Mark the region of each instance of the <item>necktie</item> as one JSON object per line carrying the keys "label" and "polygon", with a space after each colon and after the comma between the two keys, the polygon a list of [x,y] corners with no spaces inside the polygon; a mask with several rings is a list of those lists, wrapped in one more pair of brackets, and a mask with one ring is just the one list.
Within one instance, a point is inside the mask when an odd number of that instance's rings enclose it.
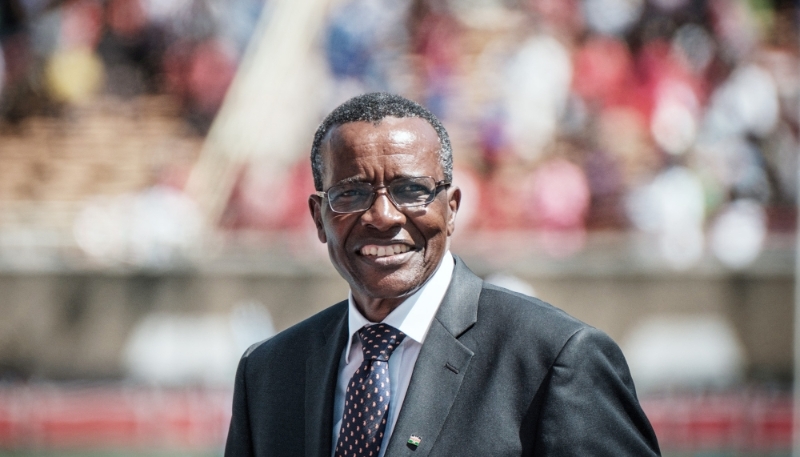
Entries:
{"label": "necktie", "polygon": [[343,419],[335,452],[335,457],[377,457],[381,448],[386,424],[386,418],[390,401],[390,384],[388,370],[388,361],[392,353],[407,335],[393,327],[382,323],[363,327],[357,333],[361,342],[364,360],[352,377],[346,389]]}

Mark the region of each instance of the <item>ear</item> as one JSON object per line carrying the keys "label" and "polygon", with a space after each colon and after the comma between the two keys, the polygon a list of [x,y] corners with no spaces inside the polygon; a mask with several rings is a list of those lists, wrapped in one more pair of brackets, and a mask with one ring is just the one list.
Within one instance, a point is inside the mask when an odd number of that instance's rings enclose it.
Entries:
{"label": "ear", "polygon": [[309,196],[308,202],[311,215],[316,227],[319,240],[323,243],[327,243],[327,239],[322,220],[322,204],[323,206],[322,198],[317,195],[313,194]]}
{"label": "ear", "polygon": [[449,210],[447,224],[447,236],[451,236],[454,232],[455,228],[455,221],[458,210],[460,206],[461,196],[461,191],[457,186],[451,185],[448,191],[448,200]]}

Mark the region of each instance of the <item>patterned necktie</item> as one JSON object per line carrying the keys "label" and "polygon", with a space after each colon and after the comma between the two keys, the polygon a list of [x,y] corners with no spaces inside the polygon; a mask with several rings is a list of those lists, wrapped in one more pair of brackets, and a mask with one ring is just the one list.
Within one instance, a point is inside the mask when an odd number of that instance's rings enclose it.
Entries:
{"label": "patterned necktie", "polygon": [[404,339],[406,335],[394,327],[382,323],[361,328],[357,333],[361,341],[364,361],[351,378],[346,390],[343,418],[335,453],[335,457],[377,457],[381,448],[386,424],[386,418],[390,401],[390,384],[388,370],[388,361],[392,353]]}

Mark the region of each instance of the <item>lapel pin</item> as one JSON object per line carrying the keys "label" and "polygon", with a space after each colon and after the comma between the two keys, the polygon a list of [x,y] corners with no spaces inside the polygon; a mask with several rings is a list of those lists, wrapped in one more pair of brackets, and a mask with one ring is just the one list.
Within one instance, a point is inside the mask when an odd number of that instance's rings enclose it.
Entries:
{"label": "lapel pin", "polygon": [[407,444],[414,447],[418,447],[421,441],[421,439],[419,436],[415,435],[412,434],[409,438],[407,442]]}

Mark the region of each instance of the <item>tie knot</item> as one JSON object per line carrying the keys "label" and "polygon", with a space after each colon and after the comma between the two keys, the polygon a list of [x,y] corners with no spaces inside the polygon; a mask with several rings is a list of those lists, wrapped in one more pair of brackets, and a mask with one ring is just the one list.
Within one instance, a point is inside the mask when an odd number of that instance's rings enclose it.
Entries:
{"label": "tie knot", "polygon": [[404,339],[406,335],[399,330],[386,324],[381,323],[363,327],[357,332],[362,344],[362,349],[365,359],[388,361],[392,353]]}

